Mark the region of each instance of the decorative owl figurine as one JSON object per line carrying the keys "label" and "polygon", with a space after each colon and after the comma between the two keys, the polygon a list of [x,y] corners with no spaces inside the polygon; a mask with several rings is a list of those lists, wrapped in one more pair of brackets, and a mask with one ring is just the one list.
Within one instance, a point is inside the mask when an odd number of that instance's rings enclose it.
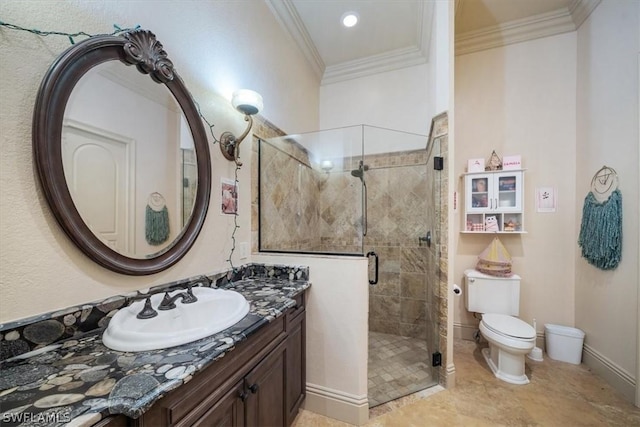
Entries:
{"label": "decorative owl figurine", "polygon": [[497,220],[496,216],[487,216],[485,219],[485,231],[499,231],[498,221]]}

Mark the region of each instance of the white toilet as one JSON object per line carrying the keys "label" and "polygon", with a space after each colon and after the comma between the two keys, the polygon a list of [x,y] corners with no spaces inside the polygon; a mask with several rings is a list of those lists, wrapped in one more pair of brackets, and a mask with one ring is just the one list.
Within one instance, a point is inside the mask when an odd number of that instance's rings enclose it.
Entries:
{"label": "white toilet", "polygon": [[465,304],[468,311],[482,314],[482,319],[479,326],[480,332],[489,343],[489,348],[481,351],[487,363],[496,377],[504,381],[515,384],[528,384],[529,380],[525,374],[525,357],[536,345],[536,332],[532,326],[514,316],[519,315],[519,303],[520,277],[516,274],[506,278],[490,276],[475,270],[470,269],[465,271]]}

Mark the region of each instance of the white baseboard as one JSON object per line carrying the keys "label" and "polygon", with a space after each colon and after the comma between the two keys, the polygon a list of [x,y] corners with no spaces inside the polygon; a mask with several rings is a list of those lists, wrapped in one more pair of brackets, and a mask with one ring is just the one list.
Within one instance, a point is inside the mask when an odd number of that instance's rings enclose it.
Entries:
{"label": "white baseboard", "polygon": [[596,373],[605,379],[605,381],[624,396],[630,403],[635,404],[636,380],[633,376],[593,348],[585,344],[583,347],[582,362],[592,369]]}
{"label": "white baseboard", "polygon": [[440,381],[440,385],[444,385],[447,389],[456,387],[455,386],[456,380],[456,371],[455,366],[452,362],[446,366],[446,368],[445,373],[446,377],[444,381]]}
{"label": "white baseboard", "polygon": [[358,426],[365,424],[368,420],[368,400],[367,395],[357,396],[314,384],[306,383],[306,396],[304,404],[304,409],[331,418],[335,419]]}

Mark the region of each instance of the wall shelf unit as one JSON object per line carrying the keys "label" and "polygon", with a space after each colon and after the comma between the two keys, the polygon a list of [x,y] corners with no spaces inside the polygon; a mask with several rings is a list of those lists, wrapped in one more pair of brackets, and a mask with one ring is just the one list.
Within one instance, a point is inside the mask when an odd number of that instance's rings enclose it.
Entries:
{"label": "wall shelf unit", "polygon": [[[523,197],[524,181],[524,169],[518,170],[506,170],[478,172],[463,174],[464,182],[464,197],[465,205],[461,233],[472,234],[522,234],[526,233],[524,226],[524,201]],[[495,226],[491,227],[492,222]]]}

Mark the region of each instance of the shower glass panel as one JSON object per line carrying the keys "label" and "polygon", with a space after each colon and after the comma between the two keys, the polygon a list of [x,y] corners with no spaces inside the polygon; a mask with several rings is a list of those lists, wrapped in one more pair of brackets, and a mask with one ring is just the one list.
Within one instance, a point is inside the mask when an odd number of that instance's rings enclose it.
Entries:
{"label": "shower glass panel", "polygon": [[322,253],[334,254],[363,255],[363,180],[351,174],[355,164],[362,159],[363,139],[363,126],[353,126],[323,131],[274,138],[259,141],[259,249],[264,252]]}

